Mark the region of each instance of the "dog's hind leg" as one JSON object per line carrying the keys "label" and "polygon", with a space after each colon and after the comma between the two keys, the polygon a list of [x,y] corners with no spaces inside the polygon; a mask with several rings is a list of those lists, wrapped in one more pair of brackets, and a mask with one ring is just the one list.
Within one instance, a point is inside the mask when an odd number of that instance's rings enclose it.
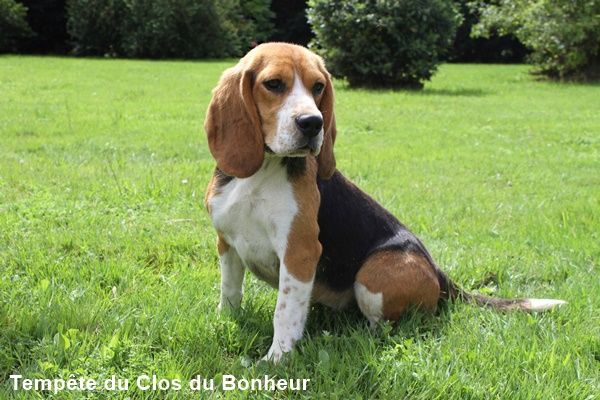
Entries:
{"label": "dog's hind leg", "polygon": [[368,258],[357,274],[354,286],[356,300],[361,311],[367,318],[373,328],[381,319],[390,320],[398,320],[410,306],[415,306],[430,311],[435,311],[440,295],[440,287],[439,280],[434,268],[424,256],[418,253],[395,250],[383,250],[372,255]]}

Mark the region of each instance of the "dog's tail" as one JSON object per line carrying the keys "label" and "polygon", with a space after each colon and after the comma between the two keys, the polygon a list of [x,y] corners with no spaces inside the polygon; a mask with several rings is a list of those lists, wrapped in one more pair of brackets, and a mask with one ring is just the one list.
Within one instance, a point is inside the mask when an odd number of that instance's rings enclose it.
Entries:
{"label": "dog's tail", "polygon": [[499,310],[519,310],[535,312],[536,311],[545,311],[567,303],[566,301],[555,299],[537,299],[533,298],[513,299],[498,298],[467,292],[460,287],[449,278],[439,267],[435,262],[420,240],[417,237],[416,241],[421,251],[433,267],[437,275],[440,287],[441,294],[440,301],[455,300],[460,300],[482,306],[488,307]]}
{"label": "dog's tail", "polygon": [[532,298],[516,299],[495,298],[479,294],[469,293],[464,290],[457,285],[444,273],[438,268],[436,268],[442,294],[441,298],[445,300],[460,300],[475,304],[480,306],[484,306],[500,310],[521,310],[535,312],[549,310],[553,308],[567,303],[566,301],[555,299],[536,299]]}

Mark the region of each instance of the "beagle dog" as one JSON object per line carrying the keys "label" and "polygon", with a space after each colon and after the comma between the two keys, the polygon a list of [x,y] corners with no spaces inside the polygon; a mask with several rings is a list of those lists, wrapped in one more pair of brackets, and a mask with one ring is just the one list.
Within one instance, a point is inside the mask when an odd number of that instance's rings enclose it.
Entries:
{"label": "beagle dog", "polygon": [[303,47],[281,43],[265,43],[254,48],[233,67],[225,71],[215,89],[206,115],[205,126],[210,150],[216,161],[216,169],[207,189],[205,204],[217,233],[217,247],[220,260],[221,280],[220,309],[240,307],[245,268],[278,290],[274,319],[273,342],[265,358],[277,362],[302,336],[310,304],[315,301],[340,310],[355,302],[373,327],[381,320],[397,320],[412,306],[433,312],[441,300],[459,298],[502,309],[544,310],[565,302],[551,299],[496,299],[464,292],[440,270],[420,240],[383,207],[349,181],[337,169],[333,150],[336,137],[333,85],[322,59]]}

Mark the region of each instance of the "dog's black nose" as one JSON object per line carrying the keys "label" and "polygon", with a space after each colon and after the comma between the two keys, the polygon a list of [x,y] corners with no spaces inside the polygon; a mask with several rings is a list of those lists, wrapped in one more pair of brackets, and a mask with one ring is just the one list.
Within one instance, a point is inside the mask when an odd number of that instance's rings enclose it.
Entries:
{"label": "dog's black nose", "polygon": [[323,126],[323,120],[321,116],[317,115],[299,115],[295,120],[296,125],[302,134],[310,138],[317,136],[321,130]]}

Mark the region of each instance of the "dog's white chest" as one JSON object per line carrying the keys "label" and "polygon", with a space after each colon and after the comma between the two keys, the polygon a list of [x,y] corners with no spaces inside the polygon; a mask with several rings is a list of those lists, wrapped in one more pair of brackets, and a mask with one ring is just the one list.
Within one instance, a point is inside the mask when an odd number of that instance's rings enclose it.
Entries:
{"label": "dog's white chest", "polygon": [[211,217],[215,228],[230,246],[237,252],[245,266],[262,279],[274,286],[278,285],[279,264],[285,253],[289,231],[294,217],[298,210],[292,186],[288,181],[286,169],[281,166],[279,160],[266,160],[261,169],[251,177],[243,179],[235,179],[219,189],[219,193],[210,199]]}

